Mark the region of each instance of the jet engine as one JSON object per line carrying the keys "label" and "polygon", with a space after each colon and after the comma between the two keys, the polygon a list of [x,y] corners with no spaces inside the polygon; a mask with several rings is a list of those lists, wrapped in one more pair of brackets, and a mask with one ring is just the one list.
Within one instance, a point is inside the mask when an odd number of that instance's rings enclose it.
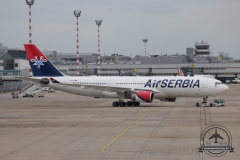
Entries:
{"label": "jet engine", "polygon": [[160,101],[173,102],[175,102],[177,98],[175,97],[167,97],[165,98],[160,98]]}
{"label": "jet engine", "polygon": [[131,99],[138,102],[147,102],[151,103],[152,102],[154,97],[154,93],[149,91],[139,91],[141,92],[136,92],[131,95]]}
{"label": "jet engine", "polygon": [[45,85],[48,85],[50,82],[48,78],[43,78],[39,80],[39,82]]}

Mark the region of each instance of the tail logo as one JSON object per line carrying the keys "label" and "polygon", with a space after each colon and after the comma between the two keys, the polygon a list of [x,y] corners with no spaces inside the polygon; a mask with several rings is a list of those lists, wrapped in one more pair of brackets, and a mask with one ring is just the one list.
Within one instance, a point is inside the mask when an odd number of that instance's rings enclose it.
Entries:
{"label": "tail logo", "polygon": [[50,80],[54,83],[60,83],[60,82],[54,79],[55,78],[50,78]]}
{"label": "tail logo", "polygon": [[32,59],[29,61],[34,62],[36,63],[32,64],[37,66],[37,68],[39,68],[45,64],[42,63],[47,62],[47,59],[43,59],[43,57],[42,55],[38,61],[37,55],[36,57],[35,55],[35,59]]}

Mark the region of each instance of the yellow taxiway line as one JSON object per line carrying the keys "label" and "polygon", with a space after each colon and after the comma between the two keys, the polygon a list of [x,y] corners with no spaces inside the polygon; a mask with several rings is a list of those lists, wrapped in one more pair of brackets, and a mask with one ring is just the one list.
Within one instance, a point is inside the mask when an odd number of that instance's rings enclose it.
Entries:
{"label": "yellow taxiway line", "polygon": [[156,105],[155,106],[151,108],[147,111],[139,118],[129,126],[122,132],[109,143],[104,147],[102,148],[102,152],[106,152],[104,151],[112,144],[120,137],[128,130],[140,120],[148,113],[153,109]]}

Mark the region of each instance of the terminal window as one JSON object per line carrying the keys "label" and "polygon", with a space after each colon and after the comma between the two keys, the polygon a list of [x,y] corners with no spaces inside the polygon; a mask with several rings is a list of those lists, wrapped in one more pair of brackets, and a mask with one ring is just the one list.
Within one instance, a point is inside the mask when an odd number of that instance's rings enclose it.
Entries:
{"label": "terminal window", "polygon": [[18,76],[20,74],[17,72],[13,72],[13,76]]}

